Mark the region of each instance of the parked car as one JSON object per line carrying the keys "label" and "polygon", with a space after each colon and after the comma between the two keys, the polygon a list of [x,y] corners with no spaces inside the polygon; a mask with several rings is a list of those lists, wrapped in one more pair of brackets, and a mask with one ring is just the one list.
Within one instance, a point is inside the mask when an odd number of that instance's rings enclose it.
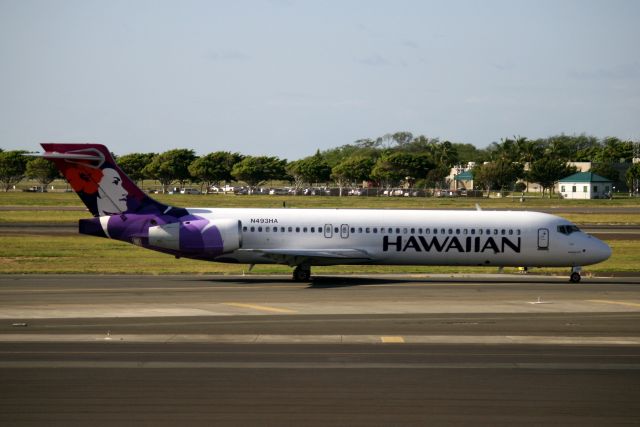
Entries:
{"label": "parked car", "polygon": [[185,188],[181,190],[180,189],[180,194],[201,194],[199,190],[198,189],[190,188]]}
{"label": "parked car", "polygon": [[276,188],[274,189],[269,190],[269,195],[287,195],[288,193],[289,192],[285,189]]}

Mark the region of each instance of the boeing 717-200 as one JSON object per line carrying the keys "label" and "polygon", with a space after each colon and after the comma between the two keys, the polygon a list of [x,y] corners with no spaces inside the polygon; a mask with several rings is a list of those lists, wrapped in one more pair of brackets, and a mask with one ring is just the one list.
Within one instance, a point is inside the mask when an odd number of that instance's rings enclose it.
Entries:
{"label": "boeing 717-200", "polygon": [[219,262],[255,264],[276,263],[294,267],[293,278],[298,281],[310,280],[311,267],[343,264],[406,265],[550,267],[570,267],[570,281],[578,283],[582,266],[602,262],[610,257],[612,251],[607,244],[579,230],[577,226],[560,217],[544,213],[521,211],[329,209],[182,208],[166,205],[151,198],[136,186],[117,165],[106,146],[97,144],[75,144],[47,143],[41,156],[54,162],[93,215],[79,221],[79,233],[119,240],[179,257]]}

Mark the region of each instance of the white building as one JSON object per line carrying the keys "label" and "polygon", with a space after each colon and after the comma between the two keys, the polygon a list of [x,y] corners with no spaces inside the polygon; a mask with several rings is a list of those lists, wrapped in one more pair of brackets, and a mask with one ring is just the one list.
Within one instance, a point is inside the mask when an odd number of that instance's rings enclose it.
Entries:
{"label": "white building", "polygon": [[589,199],[608,198],[612,190],[612,181],[608,179],[591,172],[579,172],[562,179],[558,181],[559,190],[563,198],[570,199]]}

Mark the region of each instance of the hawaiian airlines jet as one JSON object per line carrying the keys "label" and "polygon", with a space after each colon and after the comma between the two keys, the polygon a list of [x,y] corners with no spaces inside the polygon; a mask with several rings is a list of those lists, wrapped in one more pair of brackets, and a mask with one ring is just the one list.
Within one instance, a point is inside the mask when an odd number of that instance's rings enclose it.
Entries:
{"label": "hawaiian airlines jet", "polygon": [[610,257],[612,251],[607,244],[582,232],[572,223],[560,217],[542,213],[518,211],[415,210],[191,208],[180,208],[163,204],[151,198],[136,186],[120,169],[105,146],[96,144],[64,144],[48,143],[42,145],[45,151],[41,156],[54,162],[94,217],[79,220],[79,233],[119,240],[179,257],[219,262],[255,264],[275,263],[293,266],[293,279],[299,281],[309,281],[312,266],[347,264],[554,267],[569,267],[571,282],[580,282],[581,266],[602,262]]}

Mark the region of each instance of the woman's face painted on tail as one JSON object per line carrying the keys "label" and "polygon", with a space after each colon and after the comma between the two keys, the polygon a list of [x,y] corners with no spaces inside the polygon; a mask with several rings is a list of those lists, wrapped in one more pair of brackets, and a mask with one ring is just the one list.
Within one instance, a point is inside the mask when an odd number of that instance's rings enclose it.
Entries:
{"label": "woman's face painted on tail", "polygon": [[103,176],[99,184],[99,188],[97,202],[98,210],[100,215],[117,214],[127,211],[127,199],[128,193],[124,188],[122,184],[123,182],[119,174],[113,168],[106,168],[102,170]]}

